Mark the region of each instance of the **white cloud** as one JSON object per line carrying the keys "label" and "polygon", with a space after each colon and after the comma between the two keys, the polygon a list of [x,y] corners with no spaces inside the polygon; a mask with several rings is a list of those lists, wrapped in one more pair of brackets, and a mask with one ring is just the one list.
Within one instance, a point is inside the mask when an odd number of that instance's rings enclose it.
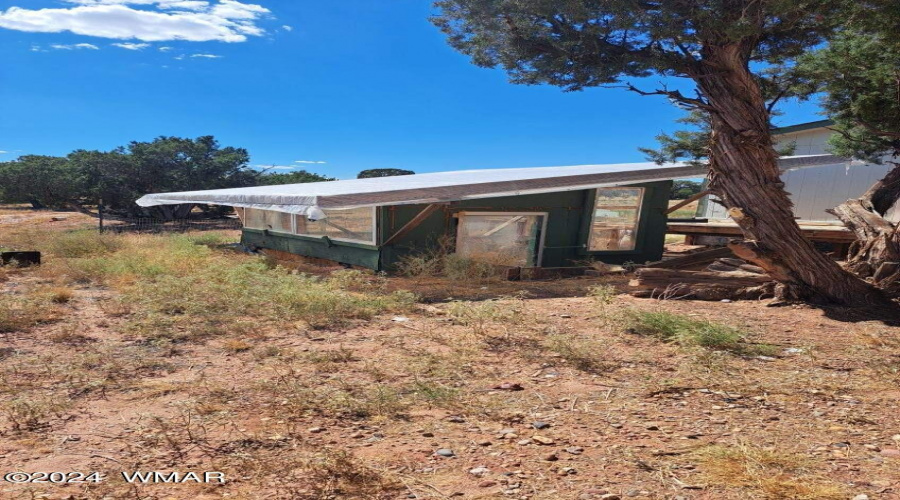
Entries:
{"label": "white cloud", "polygon": [[135,51],[139,51],[151,46],[150,44],[146,43],[115,43],[111,45],[125,49]]}
{"label": "white cloud", "polygon": [[294,162],[296,163],[303,164],[325,164],[328,162],[322,161],[318,161],[302,160],[298,160]]}
{"label": "white cloud", "polygon": [[158,50],[162,52],[168,52],[175,49],[172,47],[167,46],[163,46],[158,48]]}
{"label": "white cloud", "polygon": [[63,0],[75,6],[64,8],[47,8],[34,10],[18,7],[11,7],[4,11],[0,10],[0,28],[29,32],[55,33],[68,31],[76,34],[121,40],[136,39],[145,42],[180,40],[200,42],[205,41],[244,42],[250,36],[261,36],[266,32],[256,23],[271,12],[260,5],[243,3],[236,0],[203,1],[187,0]]}
{"label": "white cloud", "polygon": [[0,149],[0,154],[7,154],[8,152],[9,151],[1,150]]}
{"label": "white cloud", "polygon": [[217,59],[224,57],[220,55],[208,54],[194,54],[189,57],[194,58],[198,58]]}
{"label": "white cloud", "polygon": [[[54,44],[50,45],[51,48],[59,50],[75,50],[82,49],[95,50],[99,50],[99,47],[95,45],[87,43],[80,43],[76,44],[68,45],[58,44]],[[33,52],[37,46],[32,47]]]}
{"label": "white cloud", "polygon": [[282,28],[283,30],[288,31],[288,32],[293,31],[293,27],[289,25],[283,25]]}

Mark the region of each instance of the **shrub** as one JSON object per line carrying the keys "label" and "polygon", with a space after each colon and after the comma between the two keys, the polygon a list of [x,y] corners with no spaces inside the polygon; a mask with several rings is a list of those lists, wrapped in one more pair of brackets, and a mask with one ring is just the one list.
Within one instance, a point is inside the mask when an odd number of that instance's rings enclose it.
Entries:
{"label": "shrub", "polygon": [[453,253],[453,242],[451,238],[444,237],[440,239],[426,250],[401,257],[395,267],[398,274],[409,277],[437,276],[444,277],[457,281],[481,281],[500,278],[504,272],[504,268],[491,263],[473,260]]}

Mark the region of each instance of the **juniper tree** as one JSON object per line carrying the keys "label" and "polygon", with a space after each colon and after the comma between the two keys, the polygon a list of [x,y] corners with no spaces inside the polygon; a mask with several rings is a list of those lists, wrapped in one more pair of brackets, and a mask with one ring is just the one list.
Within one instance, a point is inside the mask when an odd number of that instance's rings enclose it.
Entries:
{"label": "juniper tree", "polygon": [[[736,253],[760,265],[781,284],[780,292],[783,296],[815,301],[860,305],[889,303],[878,290],[844,270],[806,239],[793,217],[792,205],[782,183],[769,127],[770,109],[763,96],[759,68],[784,63],[823,42],[832,33],[846,2],[827,0],[439,0],[433,22],[447,35],[449,43],[479,66],[504,68],[514,84],[551,84],[569,91],[601,86],[619,86],[641,94],[663,96],[679,106],[709,114],[711,137],[709,149],[710,186],[716,191],[745,235],[745,241],[731,244]],[[651,76],[683,79],[694,83],[690,94],[664,85],[641,89],[635,79]]]}

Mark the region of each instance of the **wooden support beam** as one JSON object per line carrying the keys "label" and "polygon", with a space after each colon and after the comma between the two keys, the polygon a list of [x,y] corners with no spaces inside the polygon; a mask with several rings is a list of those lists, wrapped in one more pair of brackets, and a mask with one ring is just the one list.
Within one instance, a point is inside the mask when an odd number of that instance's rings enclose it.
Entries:
{"label": "wooden support beam", "polygon": [[390,245],[407,235],[407,234],[420,225],[431,215],[446,205],[447,204],[429,204],[429,205],[385,241],[381,244],[384,246]]}
{"label": "wooden support beam", "polygon": [[689,204],[693,202],[698,200],[704,196],[711,194],[712,190],[704,190],[680,202],[673,206],[668,208],[663,214],[668,215]]}

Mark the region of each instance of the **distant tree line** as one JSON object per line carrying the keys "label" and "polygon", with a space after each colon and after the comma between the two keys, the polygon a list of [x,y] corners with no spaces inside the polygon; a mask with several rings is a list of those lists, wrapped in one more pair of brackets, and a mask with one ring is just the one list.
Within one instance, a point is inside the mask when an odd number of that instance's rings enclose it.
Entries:
{"label": "distant tree line", "polygon": [[375,169],[363,170],[358,174],[357,178],[361,179],[368,178],[374,178],[398,176],[412,175],[416,172],[408,170],[393,168],[384,168],[382,169]]}
{"label": "distant tree line", "polygon": [[[211,135],[197,138],[161,137],[149,142],[133,142],[108,152],[77,150],[64,157],[25,155],[13,161],[0,163],[0,203],[28,203],[37,208],[88,210],[102,202],[105,209],[122,215],[170,218],[187,215],[194,206],[166,207],[145,210],[134,203],[136,199],[148,193],[201,190],[293,183],[328,181],[335,179],[306,171],[283,173],[252,169],[249,165],[250,157],[246,149],[221,146]],[[220,209],[202,207],[210,212]]]}

